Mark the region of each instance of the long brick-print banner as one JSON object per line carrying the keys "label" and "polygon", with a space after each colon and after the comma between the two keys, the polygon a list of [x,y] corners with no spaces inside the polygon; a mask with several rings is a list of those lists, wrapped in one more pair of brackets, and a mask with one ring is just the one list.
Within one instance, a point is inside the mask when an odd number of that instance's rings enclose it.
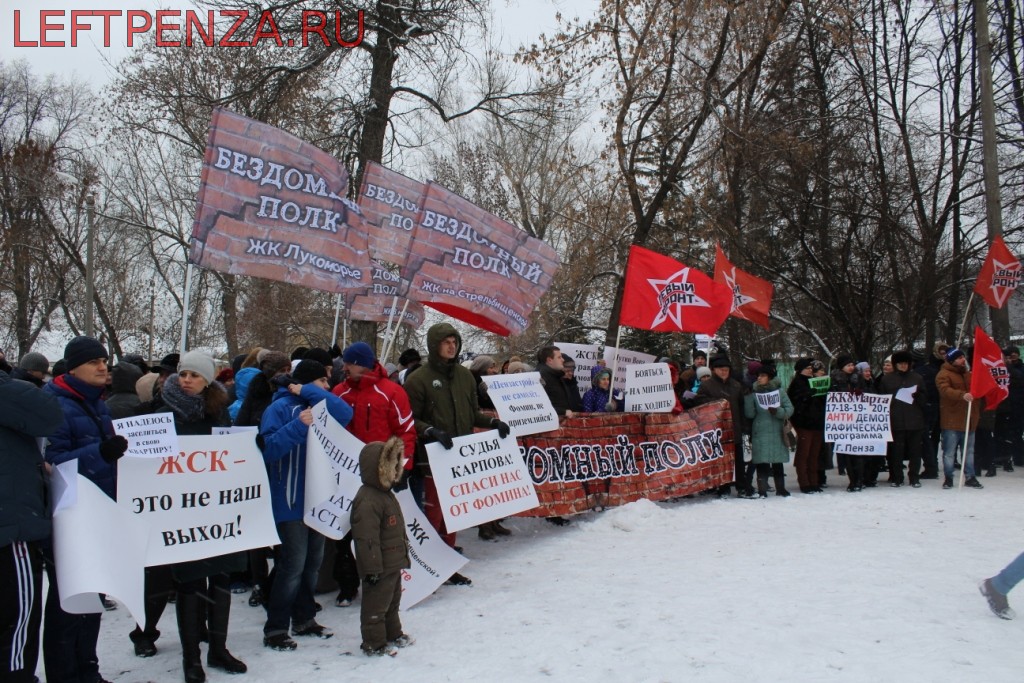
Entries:
{"label": "long brick-print banner", "polygon": [[529,325],[529,315],[551,284],[560,264],[558,255],[552,247],[435,183],[428,183],[411,244],[408,269],[412,276],[409,298],[482,329],[505,336],[523,332]]}
{"label": "long brick-print banner", "polygon": [[597,508],[618,506],[641,499],[658,501],[688,495],[729,483],[733,480],[735,451],[731,415],[727,401],[716,401],[676,415],[624,413],[596,414],[562,418],[560,430],[521,438],[519,442],[540,501],[540,506],[518,515],[540,517],[572,515]]}
{"label": "long brick-print banner", "polygon": [[345,198],[349,176],[343,165],[327,153],[277,128],[218,108],[213,114],[202,170],[190,260],[203,267],[232,274],[247,275],[288,282],[324,291],[340,292],[355,288],[368,289],[372,283],[366,231],[358,205]]}

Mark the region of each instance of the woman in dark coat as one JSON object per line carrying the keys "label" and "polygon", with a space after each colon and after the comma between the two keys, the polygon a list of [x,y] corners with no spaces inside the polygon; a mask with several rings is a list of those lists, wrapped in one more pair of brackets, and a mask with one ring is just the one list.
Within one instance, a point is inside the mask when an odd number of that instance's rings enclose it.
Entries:
{"label": "woman in dark coat", "polygon": [[[179,636],[182,644],[185,683],[202,683],[207,679],[202,666],[199,644],[204,635],[208,636],[209,647],[207,665],[232,673],[244,673],[247,669],[245,664],[231,655],[226,646],[231,597],[229,573],[245,569],[245,553],[231,553],[221,556],[172,565],[170,569],[177,595],[176,606]],[[201,352],[192,351],[181,357],[177,373],[167,378],[159,398],[153,403],[153,412],[171,412],[174,416],[176,432],[180,435],[209,435],[215,427],[231,425],[227,409],[229,404],[227,390],[215,380],[216,370],[213,358]],[[147,585],[147,603],[152,599]],[[151,620],[147,608],[147,623]],[[203,631],[208,623],[208,634]]]}

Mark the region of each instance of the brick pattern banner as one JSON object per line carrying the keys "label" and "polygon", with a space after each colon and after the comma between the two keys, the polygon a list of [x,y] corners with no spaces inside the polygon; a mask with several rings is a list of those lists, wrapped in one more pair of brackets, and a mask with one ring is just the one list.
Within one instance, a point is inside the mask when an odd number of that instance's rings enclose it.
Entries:
{"label": "brick pattern banner", "polygon": [[375,294],[371,293],[354,293],[347,297],[346,305],[347,319],[383,323],[387,323],[389,319],[396,320],[414,329],[418,329],[423,324],[425,317],[425,312],[422,305],[399,296],[396,304],[393,296]]}
{"label": "brick pattern banner", "polygon": [[281,130],[222,109],[214,109],[202,170],[189,260],[199,266],[222,272],[277,280],[335,293],[357,288],[366,290],[372,285],[366,228],[359,207],[345,196],[350,176],[341,163],[325,152]]}
{"label": "brick pattern banner", "polygon": [[641,499],[657,501],[688,495],[729,483],[734,479],[735,442],[729,405],[725,400],[700,406],[679,415],[614,413],[606,414],[588,414],[562,419],[560,430],[520,438],[519,443],[540,502],[539,506],[517,516],[545,517],[570,515],[606,507],[620,506]]}
{"label": "brick pattern banner", "polygon": [[544,242],[438,185],[429,183],[414,232],[408,268],[413,274],[409,297],[474,326],[505,336],[523,332],[529,325],[528,317],[551,284],[560,264],[557,252]]}
{"label": "brick pattern banner", "polygon": [[425,184],[373,162],[368,162],[364,173],[358,202],[367,224],[369,246],[371,257],[392,264],[403,270],[408,263],[414,230],[427,188]]}

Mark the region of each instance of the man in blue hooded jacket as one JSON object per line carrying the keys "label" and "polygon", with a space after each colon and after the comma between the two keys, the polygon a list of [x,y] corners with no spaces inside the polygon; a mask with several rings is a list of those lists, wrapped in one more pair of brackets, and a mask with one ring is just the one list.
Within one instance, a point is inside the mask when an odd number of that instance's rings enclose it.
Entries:
{"label": "man in blue hooded jacket", "polygon": [[289,624],[294,635],[330,638],[334,633],[315,621],[315,591],[318,573],[323,558],[325,537],[303,523],[307,432],[313,420],[312,407],[326,399],[329,414],[344,427],[354,414],[348,404],[330,393],[326,367],[321,363],[307,358],[301,361],[292,372],[290,384],[279,389],[272,404],[264,412],[261,423],[260,438],[268,474],[274,516],[281,542],[275,549],[275,576],[266,605],[268,617],[264,627],[264,645],[275,650],[295,650],[298,644],[289,636]]}

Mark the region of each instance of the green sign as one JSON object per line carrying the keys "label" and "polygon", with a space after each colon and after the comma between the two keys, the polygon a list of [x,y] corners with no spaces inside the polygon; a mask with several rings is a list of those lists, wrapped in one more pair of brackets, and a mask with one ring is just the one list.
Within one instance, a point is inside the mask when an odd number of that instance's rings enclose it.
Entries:
{"label": "green sign", "polygon": [[825,376],[809,378],[809,384],[814,392],[814,396],[822,396],[826,394],[830,387],[831,381],[830,376]]}

